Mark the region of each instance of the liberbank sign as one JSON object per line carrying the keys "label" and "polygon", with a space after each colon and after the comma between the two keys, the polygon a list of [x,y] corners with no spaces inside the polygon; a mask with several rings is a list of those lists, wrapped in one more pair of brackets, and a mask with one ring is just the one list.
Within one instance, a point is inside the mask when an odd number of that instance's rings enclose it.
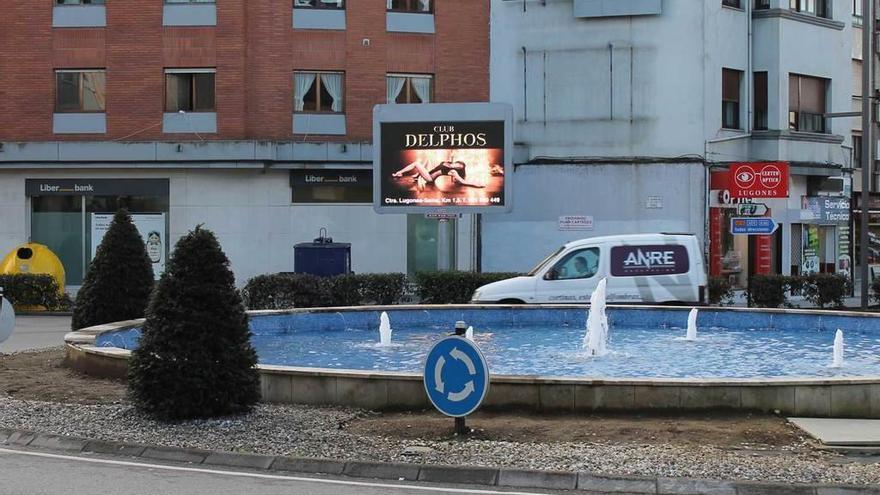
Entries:
{"label": "liberbank sign", "polygon": [[116,196],[120,195],[135,196],[169,196],[169,179],[26,179],[26,196]]}

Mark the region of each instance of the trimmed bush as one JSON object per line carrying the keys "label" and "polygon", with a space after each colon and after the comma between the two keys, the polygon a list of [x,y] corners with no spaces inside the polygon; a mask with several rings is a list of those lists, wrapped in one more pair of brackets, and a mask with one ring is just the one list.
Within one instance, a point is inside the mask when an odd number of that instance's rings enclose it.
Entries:
{"label": "trimmed bush", "polygon": [[813,304],[821,308],[828,306],[841,309],[844,305],[844,300],[850,293],[852,289],[852,285],[848,278],[842,275],[826,273],[819,273],[800,277],[802,281],[800,289],[801,289],[805,298]]}
{"label": "trimmed bush", "polygon": [[259,376],[256,370],[257,355],[250,343],[248,320],[240,297],[234,286],[234,277],[229,267],[229,262],[212,231],[197,228],[179,240],[150,302],[138,349],[133,351],[129,366],[129,391],[135,405],[150,415],[167,420],[210,417],[239,413],[249,410],[260,398]]}
{"label": "trimmed bush", "polygon": [[750,278],[747,291],[748,305],[753,307],[778,308],[786,302],[786,292],[792,287],[792,281],[790,277],[772,274],[773,275],[755,275]]}
{"label": "trimmed bush", "polygon": [[339,306],[355,306],[363,304],[375,304],[388,305],[396,303],[402,298],[406,285],[406,276],[400,273],[380,274],[354,274],[342,275],[330,278],[323,278],[307,274],[283,273],[271,275],[261,275],[250,279],[242,291],[242,295],[247,308],[252,310],[267,309],[282,309]]}
{"label": "trimmed bush", "polygon": [[242,296],[247,308],[252,310],[304,308],[324,306],[327,299],[326,288],[319,277],[307,274],[281,273],[282,274],[262,275],[250,279],[242,291]]}
{"label": "trimmed bush", "polygon": [[420,272],[415,275],[418,291],[423,303],[438,304],[461,304],[470,302],[473,292],[481,286],[497,281],[514,277],[521,274],[500,272],[492,273],[481,273],[458,271],[449,271],[447,272]]}
{"label": "trimmed bush", "polygon": [[729,281],[728,277],[718,276],[713,277],[709,277],[708,284],[708,302],[712,305],[723,305],[732,302],[733,296],[734,296],[733,289]]}
{"label": "trimmed bush", "polygon": [[361,304],[362,298],[362,280],[359,275],[349,274],[335,276],[331,278],[325,278],[320,281],[326,296],[322,298],[321,305],[334,307],[345,306],[357,306]]}
{"label": "trimmed bush", "polygon": [[3,289],[4,297],[17,309],[25,309],[29,307],[43,307],[47,310],[54,311],[67,310],[70,305],[70,301],[66,294],[62,294],[55,279],[49,275],[41,274],[15,274],[13,275],[0,275],[0,285]]}
{"label": "trimmed bush", "polygon": [[404,273],[387,273],[385,274],[363,274],[358,276],[362,279],[361,287],[362,301],[368,304],[390,305],[397,303],[402,299],[406,289],[407,279]]}
{"label": "trimmed bush", "polygon": [[111,322],[143,318],[154,282],[154,272],[143,240],[126,210],[120,210],[115,215],[89,267],[77,296],[71,326],[73,330]]}

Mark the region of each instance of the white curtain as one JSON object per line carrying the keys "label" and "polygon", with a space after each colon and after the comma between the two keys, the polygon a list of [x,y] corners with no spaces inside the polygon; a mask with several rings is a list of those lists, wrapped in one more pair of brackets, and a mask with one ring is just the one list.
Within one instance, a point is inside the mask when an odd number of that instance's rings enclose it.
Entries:
{"label": "white curtain", "polygon": [[411,79],[411,84],[413,89],[422,102],[423,103],[430,103],[430,96],[431,78],[419,78],[415,77]]}
{"label": "white curtain", "polygon": [[429,12],[430,10],[430,4],[431,0],[419,0],[421,9],[419,9],[423,12]]}
{"label": "white curtain", "polygon": [[311,88],[314,83],[316,75],[313,73],[295,73],[294,111],[302,111],[304,108],[304,98],[306,94]]}
{"label": "white curtain", "polygon": [[391,10],[393,7],[393,0],[387,0],[386,6],[386,10]]}
{"label": "white curtain", "polygon": [[402,90],[404,86],[406,81],[406,77],[388,76],[387,79],[387,103],[391,104],[395,103]]}
{"label": "white curtain", "polygon": [[342,94],[342,74],[326,73],[321,75],[321,80],[324,87],[333,99],[333,102],[331,108],[333,112],[340,112],[342,108],[343,95]]}

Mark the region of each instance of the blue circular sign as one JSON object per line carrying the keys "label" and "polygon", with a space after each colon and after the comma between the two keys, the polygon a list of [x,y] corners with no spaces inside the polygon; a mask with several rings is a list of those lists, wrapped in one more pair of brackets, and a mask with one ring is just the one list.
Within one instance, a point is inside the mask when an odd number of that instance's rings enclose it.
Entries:
{"label": "blue circular sign", "polygon": [[458,336],[451,336],[438,341],[429,352],[426,360],[423,381],[429,399],[440,412],[451,417],[461,417],[466,416],[476,410],[484,399],[489,387],[489,371],[486,361],[478,347],[468,339]]}

